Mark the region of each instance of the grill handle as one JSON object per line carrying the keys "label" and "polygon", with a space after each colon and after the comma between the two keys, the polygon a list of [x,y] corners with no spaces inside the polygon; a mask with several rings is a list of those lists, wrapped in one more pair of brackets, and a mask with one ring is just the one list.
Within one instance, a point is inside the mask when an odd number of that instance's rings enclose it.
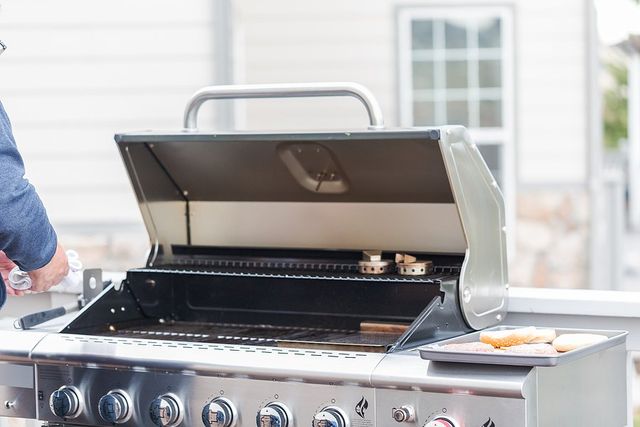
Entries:
{"label": "grill handle", "polygon": [[368,114],[370,123],[368,129],[373,130],[384,129],[384,122],[381,108],[369,89],[359,84],[351,82],[320,82],[318,83],[267,84],[233,85],[225,85],[204,87],[193,94],[187,105],[184,115],[184,129],[190,131],[197,131],[197,118],[200,107],[205,101],[219,99],[240,99],[273,98],[316,97],[335,97],[350,96],[359,100],[365,108]]}

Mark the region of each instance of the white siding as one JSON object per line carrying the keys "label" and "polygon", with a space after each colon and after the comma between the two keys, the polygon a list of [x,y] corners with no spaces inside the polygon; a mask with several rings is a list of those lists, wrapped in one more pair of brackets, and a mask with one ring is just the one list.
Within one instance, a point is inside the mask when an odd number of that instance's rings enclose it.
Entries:
{"label": "white siding", "polygon": [[[0,36],[10,47],[0,59],[0,97],[12,120],[16,138],[26,163],[28,177],[36,185],[54,224],[66,227],[82,224],[133,224],[141,221],[132,191],[113,139],[114,132],[155,128],[180,128],[184,105],[191,93],[202,86],[214,83],[213,58],[212,3],[208,0],[177,1],[173,0],[57,0],[3,0],[0,12]],[[205,108],[203,122],[211,124],[211,108]]]}
{"label": "white siding", "polygon": [[[515,18],[515,154],[517,179],[520,184],[547,185],[585,183],[587,170],[587,103],[586,32],[585,1],[522,0],[488,3],[484,0],[443,1],[403,1],[329,0],[318,2],[302,2],[294,0],[245,0],[236,4],[236,23],[239,33],[241,82],[258,83],[264,82],[353,80],[364,84],[372,90],[382,105],[387,123],[392,126],[398,123],[399,113],[396,12],[400,7],[493,5],[513,7]],[[367,118],[354,101],[323,100],[309,101],[247,101],[246,124],[249,128],[316,128],[361,127]]]}
{"label": "white siding", "polygon": [[[0,59],[0,96],[13,121],[15,133],[27,163],[28,175],[39,189],[55,224],[139,222],[139,214],[112,137],[115,132],[147,128],[179,128],[184,104],[195,88],[213,83],[213,1],[127,0],[3,0],[0,12],[0,36],[10,47]],[[399,114],[396,12],[400,7],[488,5],[484,0],[449,1],[329,0],[320,2],[243,0],[235,2],[236,60],[235,69],[239,83],[353,80],[369,86],[381,103],[388,126],[397,126]],[[515,0],[495,5],[513,5],[515,17],[515,85],[516,107],[515,163],[519,184],[585,184],[587,170],[586,25],[584,0]],[[367,116],[356,100],[306,99],[248,101],[237,122],[251,129],[365,127]],[[203,109],[204,126],[212,123],[211,105]]]}
{"label": "white siding", "polygon": [[[387,1],[353,1],[331,0],[316,2],[301,2],[294,0],[275,0],[267,2],[252,0],[235,3],[240,34],[244,75],[244,80],[250,83],[273,82],[356,81],[369,87],[380,101],[388,124],[396,123],[395,75],[395,29],[394,3]],[[354,99],[298,100],[247,101],[247,126],[253,129],[272,128],[290,128],[299,129],[353,127],[362,129],[367,123],[367,115]]]}
{"label": "white siding", "polygon": [[534,1],[520,0],[517,5],[516,34],[516,52],[517,58],[516,81],[517,146],[518,166],[520,181],[526,184],[546,184],[569,183],[586,184],[588,159],[588,135],[587,80],[588,76],[587,61],[587,47],[586,8],[587,4],[584,0],[558,1],[546,0]]}

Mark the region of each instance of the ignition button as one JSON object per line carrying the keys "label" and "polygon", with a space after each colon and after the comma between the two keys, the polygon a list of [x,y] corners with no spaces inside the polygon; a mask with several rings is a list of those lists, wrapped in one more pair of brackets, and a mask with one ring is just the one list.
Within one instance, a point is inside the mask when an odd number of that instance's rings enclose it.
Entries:
{"label": "ignition button", "polygon": [[392,408],[392,416],[395,421],[399,423],[404,422],[409,422],[414,421],[415,416],[414,415],[415,413],[413,407],[409,405],[405,405],[399,408]]}

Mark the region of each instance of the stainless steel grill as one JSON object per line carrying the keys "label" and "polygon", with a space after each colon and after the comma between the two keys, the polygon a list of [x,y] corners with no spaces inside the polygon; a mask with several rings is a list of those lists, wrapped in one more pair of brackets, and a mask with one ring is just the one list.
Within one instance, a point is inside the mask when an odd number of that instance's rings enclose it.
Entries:
{"label": "stainless steel grill", "polygon": [[[117,134],[116,139],[153,246],[145,267],[129,270],[123,284],[109,286],[58,333],[33,336],[15,333],[3,337],[20,343],[0,353],[0,371],[30,373],[31,382],[9,376],[0,392],[12,404],[0,409],[0,415],[31,417],[54,425],[266,426],[367,427],[405,424],[433,427],[527,427],[556,425],[623,425],[624,403],[608,397],[624,392],[624,348],[620,340],[552,370],[540,367],[438,362],[420,359],[419,347],[495,325],[505,319],[507,299],[507,268],[503,203],[500,191],[464,127],[384,130],[379,105],[362,85],[332,84],[211,87],[198,92],[187,106],[183,131]],[[364,104],[371,122],[367,131],[239,133],[197,131],[197,110],[208,99],[320,96],[353,96]],[[402,259],[401,269],[359,270],[364,250],[368,261]],[[588,389],[606,390],[606,397],[591,398]]]}

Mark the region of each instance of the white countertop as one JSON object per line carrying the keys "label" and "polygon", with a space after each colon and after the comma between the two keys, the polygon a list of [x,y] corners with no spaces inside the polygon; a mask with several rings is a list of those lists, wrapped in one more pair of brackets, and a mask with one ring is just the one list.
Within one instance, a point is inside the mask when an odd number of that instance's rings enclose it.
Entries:
{"label": "white countertop", "polygon": [[509,289],[509,313],[534,314],[553,314],[612,317],[640,317],[640,292],[609,291],[578,289],[515,288]]}

